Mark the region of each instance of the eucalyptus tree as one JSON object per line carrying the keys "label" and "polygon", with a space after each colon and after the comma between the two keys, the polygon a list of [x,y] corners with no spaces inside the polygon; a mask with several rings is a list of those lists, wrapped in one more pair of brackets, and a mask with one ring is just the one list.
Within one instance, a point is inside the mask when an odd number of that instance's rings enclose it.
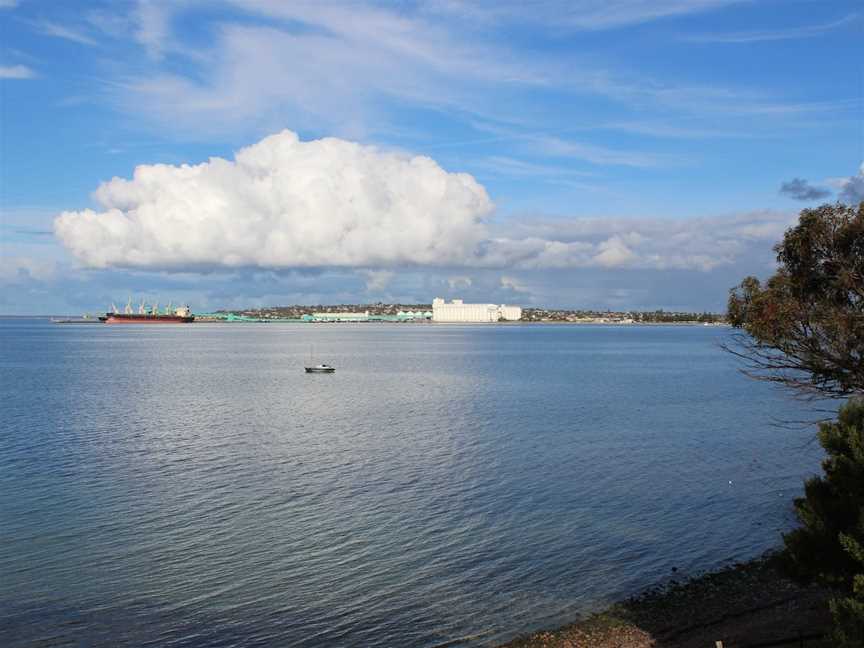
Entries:
{"label": "eucalyptus tree", "polygon": [[738,330],[725,348],[744,361],[744,371],[752,377],[780,384],[806,399],[843,399],[836,421],[820,424],[819,440],[825,450],[824,473],[805,482],[805,495],[795,500],[795,510],[801,526],[784,536],[786,562],[792,574],[802,579],[822,582],[839,590],[830,603],[835,623],[834,646],[864,646],[864,201],[856,207],[839,202],[801,211],[798,224],[787,231],[776,247],[778,270],[764,283],[750,276],[730,292],[728,319]]}

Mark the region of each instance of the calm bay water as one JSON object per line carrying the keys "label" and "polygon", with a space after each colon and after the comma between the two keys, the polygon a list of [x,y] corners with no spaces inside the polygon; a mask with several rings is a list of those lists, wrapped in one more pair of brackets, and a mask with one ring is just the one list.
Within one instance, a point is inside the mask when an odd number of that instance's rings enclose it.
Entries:
{"label": "calm bay water", "polygon": [[[706,327],[335,325],[56,326],[44,321],[0,320],[0,378],[3,407],[0,440],[0,646],[432,646],[470,635],[483,635],[466,645],[491,645],[538,626],[553,626],[671,576],[672,566],[686,574],[756,555],[778,543],[803,477],[817,471],[820,453],[811,430],[778,429],[775,420],[808,418],[784,394],[741,377],[717,345],[728,331]],[[332,375],[304,375],[310,345],[338,371]]]}

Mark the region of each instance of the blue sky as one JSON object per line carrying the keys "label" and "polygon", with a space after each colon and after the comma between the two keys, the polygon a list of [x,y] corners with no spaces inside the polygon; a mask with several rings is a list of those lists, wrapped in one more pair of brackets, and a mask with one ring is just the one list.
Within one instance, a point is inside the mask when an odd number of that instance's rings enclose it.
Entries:
{"label": "blue sky", "polygon": [[2,108],[0,176],[0,314],[97,311],[128,296],[189,302],[197,310],[269,304],[431,300],[435,296],[575,308],[722,309],[728,289],[746,275],[771,273],[772,246],[801,209],[828,200],[864,199],[864,10],[858,2],[836,0],[589,0],[517,2],[285,2],[271,0],[96,2],[0,1],[0,81]]}

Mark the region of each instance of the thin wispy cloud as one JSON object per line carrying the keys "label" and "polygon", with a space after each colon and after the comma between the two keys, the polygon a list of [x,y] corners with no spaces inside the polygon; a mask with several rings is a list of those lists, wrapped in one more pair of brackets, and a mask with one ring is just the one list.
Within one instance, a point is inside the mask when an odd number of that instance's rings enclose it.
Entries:
{"label": "thin wispy cloud", "polygon": [[579,159],[598,165],[604,165],[623,166],[641,168],[652,168],[684,165],[690,162],[683,156],[613,149],[608,147],[568,140],[560,137],[545,135],[531,137],[530,142],[542,152],[551,156]]}
{"label": "thin wispy cloud", "polygon": [[[505,49],[490,50],[488,45],[474,45],[470,40],[458,37],[453,29],[445,25],[426,21],[420,16],[380,8],[374,4],[361,7],[355,3],[320,3],[300,0],[288,3],[277,0],[235,0],[238,9],[273,18],[319,28],[339,41],[360,48],[356,52],[363,58],[374,58],[378,52],[408,61],[450,77],[462,77],[521,83],[541,83],[547,80],[547,75],[539,73],[533,66],[524,66]],[[292,38],[302,40],[303,33],[292,32]]]}
{"label": "thin wispy cloud", "polygon": [[139,0],[132,17],[134,37],[137,42],[142,45],[150,57],[157,60],[161,58],[171,34],[171,21],[174,14],[190,3],[181,0],[175,3],[166,3],[155,0]]}
{"label": "thin wispy cloud", "polygon": [[[384,123],[383,102],[395,99],[416,105],[447,109],[472,109],[478,85],[498,80],[512,84],[536,83],[529,68],[517,62],[508,62],[505,55],[455,40],[445,31],[388,13],[326,9],[316,14],[300,3],[260,3],[244,3],[239,7],[294,22],[294,29],[287,27],[223,24],[216,29],[216,41],[193,74],[160,73],[124,80],[120,85],[120,104],[148,119],[175,123],[191,132],[245,123],[288,119],[297,126],[325,125],[337,133],[355,135],[365,132],[371,123]],[[161,51],[173,46],[160,39]],[[297,31],[298,20],[307,26]]]}
{"label": "thin wispy cloud", "polygon": [[31,67],[19,64],[17,65],[0,65],[0,79],[31,79],[37,76],[36,72]]}
{"label": "thin wispy cloud", "polygon": [[83,32],[64,25],[46,21],[33,23],[33,25],[38,32],[44,35],[63,39],[89,46],[95,46],[98,44],[96,40]]}
{"label": "thin wispy cloud", "polygon": [[796,115],[841,113],[854,114],[860,104],[860,99],[854,98],[840,98],[835,100],[823,101],[795,102],[782,103],[762,102],[755,102],[749,105],[745,104],[736,108],[730,105],[729,110],[732,114],[772,116]]}
{"label": "thin wispy cloud", "polygon": [[714,116],[732,117],[762,115],[795,115],[806,113],[849,111],[857,108],[859,100],[853,97],[847,98],[842,97],[826,101],[785,101],[772,96],[763,90],[749,87],[725,87],[719,84],[690,84],[656,80],[649,77],[630,78],[599,73],[594,73],[582,84],[582,90],[609,97],[630,105],[642,108],[658,107],[675,109],[687,113],[690,117],[708,114]]}
{"label": "thin wispy cloud", "polygon": [[663,123],[648,121],[644,122],[618,122],[601,124],[595,127],[606,130],[630,133],[664,139],[709,139],[732,138],[753,137],[748,134],[720,129],[679,126]]}
{"label": "thin wispy cloud", "polygon": [[580,178],[595,177],[595,173],[575,169],[570,166],[545,164],[540,164],[505,156],[490,156],[474,163],[474,166],[487,171],[505,176],[549,179],[565,177],[576,177]]}
{"label": "thin wispy cloud", "polygon": [[687,42],[706,43],[754,43],[819,37],[839,28],[859,21],[860,16],[856,14],[851,14],[830,23],[773,30],[763,30],[740,32],[695,34],[684,36],[681,38]]}
{"label": "thin wispy cloud", "polygon": [[444,12],[483,22],[531,22],[551,25],[558,29],[607,30],[635,25],[662,19],[685,16],[718,9],[739,3],[743,0],[538,0],[528,3],[515,0],[502,0],[495,2],[487,0],[445,0],[433,4],[428,9],[432,11]]}
{"label": "thin wispy cloud", "polygon": [[640,168],[656,168],[686,164],[691,161],[683,156],[612,148],[548,133],[526,132],[513,127],[490,123],[474,122],[475,129],[494,134],[504,140],[510,139],[515,146],[534,155],[543,155],[551,157],[578,160],[599,166],[618,166]]}
{"label": "thin wispy cloud", "polygon": [[[526,129],[546,121],[541,113],[530,117],[495,96],[526,97],[532,92],[555,91],[567,105],[578,107],[585,97],[615,103],[615,110],[662,114],[667,118],[670,110],[704,121],[710,115],[725,120],[844,110],[843,98],[830,102],[788,101],[758,89],[653,79],[650,75],[615,72],[594,61],[553,57],[534,51],[517,57],[491,32],[480,34],[467,23],[440,20],[442,14],[425,5],[400,11],[380,4],[285,2],[270,0],[232,0],[234,11],[256,20],[221,20],[211,25],[209,42],[190,48],[172,30],[183,12],[195,12],[195,3],[165,4],[142,1],[130,19],[132,38],[142,46],[155,66],[117,80],[114,100],[125,111],[160,128],[169,127],[188,137],[207,137],[245,127],[250,134],[271,131],[289,124],[296,128],[314,128],[353,138],[397,130],[391,108],[394,102],[424,110],[435,110],[454,118],[526,122]],[[724,3],[670,2],[665,4],[620,2],[619,9],[647,15],[701,12]],[[593,163],[648,167],[658,163],[646,157],[621,155],[586,145],[570,150]],[[683,129],[653,127],[655,135],[670,138],[703,138],[736,128],[701,128],[695,123],[687,134]],[[608,10],[602,3],[582,3],[599,18]],[[186,56],[183,67],[164,60],[174,54]],[[640,132],[631,122],[629,132]],[[493,11],[487,5],[476,10]],[[641,134],[651,135],[643,125]]]}

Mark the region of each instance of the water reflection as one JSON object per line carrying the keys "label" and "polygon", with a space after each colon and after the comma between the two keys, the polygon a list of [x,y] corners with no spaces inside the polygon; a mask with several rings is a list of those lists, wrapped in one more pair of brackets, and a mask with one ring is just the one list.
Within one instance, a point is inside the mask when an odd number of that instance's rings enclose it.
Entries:
{"label": "water reflection", "polygon": [[[778,436],[771,417],[796,415],[784,397],[743,379],[715,346],[723,330],[702,328],[490,327],[411,325],[203,325],[157,328],[65,327],[6,321],[0,327],[7,430],[0,439],[0,504],[5,532],[0,538],[0,627],[8,645],[31,645],[42,638],[105,645],[247,646],[431,645],[460,636],[483,634],[473,645],[491,644],[538,624],[553,624],[666,576],[673,564],[683,571],[710,568],[728,558],[751,556],[776,543],[788,522],[788,496],[817,465],[817,447],[801,445],[808,432]],[[303,373],[312,346],[317,360],[338,366],[332,376]]]}

